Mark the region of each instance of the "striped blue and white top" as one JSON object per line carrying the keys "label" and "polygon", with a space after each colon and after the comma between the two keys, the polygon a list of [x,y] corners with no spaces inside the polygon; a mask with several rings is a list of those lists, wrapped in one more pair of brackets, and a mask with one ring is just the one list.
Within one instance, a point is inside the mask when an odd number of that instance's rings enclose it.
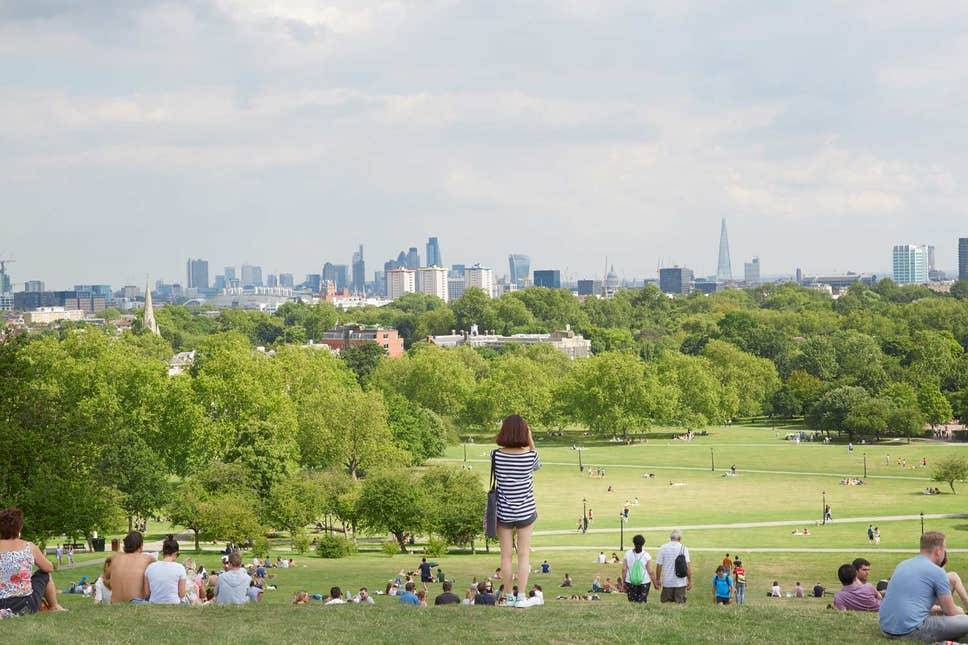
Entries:
{"label": "striped blue and white top", "polygon": [[529,520],[536,514],[536,506],[533,488],[533,472],[541,467],[537,453],[533,451],[521,453],[507,453],[497,450],[494,454],[494,466],[497,494],[497,518],[499,522],[508,523]]}

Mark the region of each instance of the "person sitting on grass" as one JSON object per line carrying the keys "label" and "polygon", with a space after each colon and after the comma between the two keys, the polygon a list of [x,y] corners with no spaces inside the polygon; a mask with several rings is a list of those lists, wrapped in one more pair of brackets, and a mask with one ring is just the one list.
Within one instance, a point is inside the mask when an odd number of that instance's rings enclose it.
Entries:
{"label": "person sitting on grass", "polygon": [[720,565],[716,569],[712,582],[714,600],[714,604],[730,605],[733,589],[733,581],[725,566]]}
{"label": "person sitting on grass", "polygon": [[804,589],[801,585],[800,581],[796,581],[794,589],[794,597],[801,599],[805,597]]}
{"label": "person sitting on grass", "polygon": [[613,593],[614,590],[612,582],[610,577],[606,577],[604,584],[602,589],[603,593]]}
{"label": "person sitting on grass", "polygon": [[110,573],[112,560],[112,556],[108,556],[103,564],[102,573],[95,582],[95,594],[94,599],[97,604],[111,604],[111,582]]}
{"label": "person sitting on grass", "polygon": [[179,554],[179,547],[177,541],[169,538],[164,541],[162,547],[162,559],[151,563],[145,570],[145,586],[149,604],[181,604],[186,597],[187,573],[184,566],[177,561]]}
{"label": "person sitting on grass", "polygon": [[331,588],[328,600],[323,605],[339,605],[346,604],[346,602],[343,598],[341,589],[337,585]]}
{"label": "person sitting on grass", "polygon": [[822,598],[825,592],[825,588],[821,584],[820,582],[817,582],[812,590],[814,598]]}
{"label": "person sitting on grass", "polygon": [[435,606],[455,604],[461,604],[461,598],[452,592],[452,584],[449,580],[442,583],[442,593],[435,598],[434,602]]}
{"label": "person sitting on grass", "polygon": [[419,602],[418,606],[422,607],[426,607],[428,606],[426,598],[427,596],[427,589],[422,589],[416,592],[416,594]]}
{"label": "person sitting on grass", "polygon": [[483,581],[478,584],[477,593],[474,600],[474,606],[483,605],[490,605],[492,606],[496,604],[496,600],[494,594]]}
{"label": "person sitting on grass", "polygon": [[874,612],[879,611],[881,603],[880,594],[869,584],[858,577],[858,569],[852,564],[842,564],[838,570],[838,578],[843,586],[841,590],[834,595],[834,601],[833,605],[836,609],[844,611],[863,611]]}
{"label": "person sitting on grass", "polygon": [[420,606],[420,600],[415,592],[415,583],[411,581],[406,583],[404,593],[400,595],[400,600],[401,604],[416,606]]}
{"label": "person sitting on grass", "polygon": [[[930,530],[920,537],[920,554],[899,564],[892,575],[888,589],[880,608],[879,621],[882,632],[890,638],[904,638],[931,642],[940,641],[963,641],[968,635],[968,617],[954,602],[948,577],[943,567],[947,561],[947,547],[945,534]],[[932,614],[936,604],[942,615]]]}
{"label": "person sitting on grass", "polygon": [[563,581],[560,585],[560,587],[564,588],[565,587],[572,587],[573,585],[573,581],[569,574],[567,573],[566,572]]}
{"label": "person sitting on grass", "polygon": [[123,553],[113,555],[111,568],[112,590],[111,604],[128,603],[135,601],[142,601],[147,598],[145,572],[147,568],[155,559],[149,555],[143,553],[143,538],[140,532],[132,531],[123,538]]}
{"label": "person sitting on grass", "polygon": [[64,611],[57,599],[57,591],[51,576],[53,565],[34,543],[21,539],[21,533],[24,521],[22,511],[17,508],[8,508],[0,512],[0,609],[9,611],[15,614],[35,613],[42,610],[55,611]]}
{"label": "person sitting on grass", "polygon": [[263,587],[257,585],[254,579],[250,581],[250,585],[247,591],[247,598],[248,602],[254,603],[262,601],[263,593]]}
{"label": "person sitting on grass", "polygon": [[215,605],[244,605],[249,599],[249,587],[252,582],[252,578],[242,567],[242,554],[234,550],[228,557],[228,561],[225,564],[225,571],[219,576],[215,586]]}
{"label": "person sitting on grass", "polygon": [[547,560],[544,560],[541,565],[541,573],[544,574],[548,574],[552,571],[550,565]]}
{"label": "person sitting on grass", "polygon": [[436,573],[436,582],[441,583],[445,582],[446,578],[445,574],[444,573],[440,567],[438,567]]}
{"label": "person sitting on grass", "polygon": [[601,580],[599,575],[596,575],[592,582],[590,592],[593,593],[600,593],[602,590]]}
{"label": "person sitting on grass", "polygon": [[770,592],[768,596],[776,598],[782,597],[782,591],[778,581],[773,581]]}

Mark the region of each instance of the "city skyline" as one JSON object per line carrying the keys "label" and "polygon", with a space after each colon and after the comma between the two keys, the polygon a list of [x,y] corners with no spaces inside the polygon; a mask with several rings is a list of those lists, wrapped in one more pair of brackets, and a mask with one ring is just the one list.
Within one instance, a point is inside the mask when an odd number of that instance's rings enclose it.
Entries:
{"label": "city skyline", "polygon": [[783,6],[756,0],[730,12],[657,2],[539,3],[496,13],[474,3],[277,2],[258,10],[239,0],[201,0],[189,3],[43,3],[13,0],[0,7],[0,70],[7,80],[0,92],[0,188],[4,195],[4,236],[0,257],[12,257],[14,281],[44,280],[51,289],[76,283],[142,284],[145,276],[183,282],[186,258],[204,257],[213,267],[250,262],[271,273],[315,274],[323,261],[351,265],[353,248],[365,245],[369,274],[401,249],[439,236],[447,263],[481,263],[504,275],[508,253],[529,254],[535,267],[558,268],[564,276],[600,277],[606,255],[622,277],[655,277],[658,266],[689,266],[698,276],[715,274],[719,219],[727,217],[734,274],[743,259],[759,256],[765,275],[865,271],[889,275],[894,244],[935,245],[939,269],[957,269],[957,239],[968,234],[963,210],[968,194],[959,98],[967,91],[959,54],[968,8],[952,2],[918,8],[917,13],[867,2]]}

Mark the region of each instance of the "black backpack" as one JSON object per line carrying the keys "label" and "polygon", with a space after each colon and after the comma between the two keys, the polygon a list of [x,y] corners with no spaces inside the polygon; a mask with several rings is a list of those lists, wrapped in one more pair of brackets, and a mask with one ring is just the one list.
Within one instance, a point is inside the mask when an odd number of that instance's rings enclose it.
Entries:
{"label": "black backpack", "polygon": [[676,558],[674,562],[674,567],[675,575],[679,578],[684,578],[688,577],[688,565],[686,557],[684,553],[684,547],[680,544],[680,553]]}

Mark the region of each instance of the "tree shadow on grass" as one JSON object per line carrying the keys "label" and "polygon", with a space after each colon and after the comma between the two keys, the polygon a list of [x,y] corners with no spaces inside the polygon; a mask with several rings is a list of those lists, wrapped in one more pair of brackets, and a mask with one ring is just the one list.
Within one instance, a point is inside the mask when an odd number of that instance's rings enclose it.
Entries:
{"label": "tree shadow on grass", "polygon": [[968,531],[968,524],[961,524],[957,525],[955,525],[951,528],[956,531]]}

